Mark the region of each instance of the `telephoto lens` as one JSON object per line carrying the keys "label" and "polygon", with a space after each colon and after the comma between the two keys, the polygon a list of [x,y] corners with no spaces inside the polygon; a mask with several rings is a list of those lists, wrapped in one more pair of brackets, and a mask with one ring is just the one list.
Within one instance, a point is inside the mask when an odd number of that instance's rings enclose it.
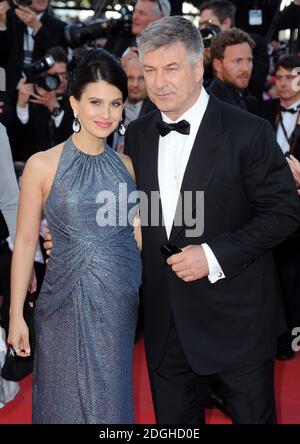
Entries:
{"label": "telephoto lens", "polygon": [[30,6],[32,4],[32,0],[13,0],[13,3],[16,7],[21,6]]}
{"label": "telephoto lens", "polygon": [[34,85],[42,88],[47,91],[52,91],[57,89],[60,83],[60,80],[58,76],[57,75],[53,75],[49,74],[47,75],[42,75],[38,77],[36,77],[34,81]]}

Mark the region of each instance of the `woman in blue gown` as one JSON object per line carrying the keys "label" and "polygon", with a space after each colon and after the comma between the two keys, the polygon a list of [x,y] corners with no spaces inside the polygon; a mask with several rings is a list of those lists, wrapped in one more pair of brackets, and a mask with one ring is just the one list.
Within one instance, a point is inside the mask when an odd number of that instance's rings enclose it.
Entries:
{"label": "woman in blue gown", "polygon": [[46,275],[35,309],[36,342],[33,387],[33,423],[133,423],[132,358],[138,307],[138,294],[141,272],[140,255],[133,231],[134,205],[128,203],[127,195],[135,191],[134,175],[130,159],[111,150],[106,144],[106,137],[119,127],[127,94],[127,79],[122,67],[114,57],[102,49],[86,51],[80,59],[72,63],[74,69],[70,73],[70,101],[75,117],[73,126],[74,134],[64,143],[44,152],[37,153],[29,159],[24,172],[19,207],[17,232],[12,264],[12,291],[9,340],[19,356],[28,356],[30,350],[27,327],[23,318],[23,306],[37,243],[41,213],[45,212],[54,246],[47,265]]}

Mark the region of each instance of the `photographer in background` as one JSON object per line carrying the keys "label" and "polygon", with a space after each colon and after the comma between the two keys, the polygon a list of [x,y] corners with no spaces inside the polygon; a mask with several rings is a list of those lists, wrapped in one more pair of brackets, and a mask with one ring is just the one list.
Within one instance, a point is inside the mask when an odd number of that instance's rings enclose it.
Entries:
{"label": "photographer in background", "polygon": [[46,82],[46,76],[59,80],[56,90],[46,90],[46,85],[42,87],[32,83],[26,83],[25,79],[21,79],[18,93],[18,98],[16,110],[19,123],[17,131],[20,136],[18,146],[19,160],[26,160],[34,153],[41,150],[45,150],[67,139],[72,132],[72,128],[73,116],[66,92],[68,87],[67,64],[68,62],[66,54],[63,49],[58,46],[47,51],[46,56],[51,56],[54,60],[54,65],[41,76],[37,77],[36,81],[41,85],[41,80]]}
{"label": "photographer in background", "polygon": [[10,99],[14,100],[15,91],[21,77],[23,67],[41,58],[50,47],[57,46],[65,46],[64,31],[65,23],[49,15],[47,11],[49,0],[32,0],[30,6],[22,6],[27,1],[17,0],[11,1],[3,0],[0,3],[0,65],[6,69],[7,77],[7,92]]}
{"label": "photographer in background", "polygon": [[[199,27],[202,29],[212,24],[219,26],[223,32],[224,31],[232,28],[235,26],[236,8],[230,1],[224,0],[211,0],[200,5],[200,10]],[[255,43],[255,47],[253,51],[253,68],[249,86],[251,91],[259,101],[262,101],[262,95],[264,90],[264,86],[269,70],[269,59],[267,46],[264,40],[260,35],[253,33],[249,34]]]}
{"label": "photographer in background", "polygon": [[[137,41],[138,37],[149,24],[163,17],[169,16],[171,11],[171,6],[169,0],[138,0],[135,5],[132,17],[132,25],[131,29],[132,35],[126,39],[117,37],[109,40],[104,48],[120,57],[123,55],[122,59],[122,63],[125,64],[127,59],[137,54]],[[124,59],[125,55],[126,59]]]}

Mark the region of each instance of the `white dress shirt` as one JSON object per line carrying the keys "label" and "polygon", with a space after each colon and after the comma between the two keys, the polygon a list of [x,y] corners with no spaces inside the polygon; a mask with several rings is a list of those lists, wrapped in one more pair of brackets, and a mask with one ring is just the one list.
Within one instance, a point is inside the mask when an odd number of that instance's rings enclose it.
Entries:
{"label": "white dress shirt", "polygon": [[[24,31],[23,48],[24,52],[24,56],[23,65],[27,65],[32,63],[32,58],[35,44],[34,37],[36,34],[31,27],[27,27],[25,33]],[[37,19],[40,21],[43,14],[43,12],[36,15]]]}
{"label": "white dress shirt", "polygon": [[[177,204],[184,175],[194,142],[202,119],[209,101],[209,97],[204,88],[202,87],[201,92],[197,100],[192,107],[175,121],[187,120],[190,124],[190,135],[181,134],[173,130],[164,137],[159,136],[158,170],[158,174],[161,202],[163,215],[167,236],[169,238],[176,210]],[[208,278],[212,284],[225,276],[213,252],[207,244],[202,244],[209,268],[209,273]],[[175,123],[171,120],[162,112],[162,120],[168,123]]]}
{"label": "white dress shirt", "polygon": [[[290,137],[295,128],[298,116],[298,113],[293,114],[288,112],[281,112],[282,121],[287,133],[288,137]],[[289,151],[290,151],[290,146],[285,136],[284,132],[280,123],[278,124],[277,133],[277,141],[282,150],[284,154]],[[292,108],[296,109],[300,104],[300,100],[299,100],[294,103],[287,108]]]}
{"label": "white dress shirt", "polygon": [[[17,116],[21,123],[25,125],[28,123],[29,119],[29,106],[28,104],[23,108],[19,107],[17,104],[16,109]],[[60,125],[63,119],[64,115],[64,110],[61,110],[60,114],[59,115],[55,117],[51,115],[51,117],[54,122],[56,128],[58,128]]]}

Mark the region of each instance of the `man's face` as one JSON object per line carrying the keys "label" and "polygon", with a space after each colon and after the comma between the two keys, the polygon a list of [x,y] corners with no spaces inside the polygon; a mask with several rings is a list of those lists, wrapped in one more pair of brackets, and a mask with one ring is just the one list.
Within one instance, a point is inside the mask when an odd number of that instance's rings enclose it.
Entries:
{"label": "man's face", "polygon": [[253,61],[252,50],[249,44],[245,42],[245,43],[227,46],[224,53],[224,57],[222,60],[216,59],[213,60],[213,65],[216,72],[218,78],[225,82],[230,84],[236,88],[242,90],[246,89],[248,86],[252,72],[253,66]]}
{"label": "man's face", "polygon": [[196,101],[200,93],[203,76],[203,62],[200,57],[197,62],[192,63],[190,55],[184,45],[180,41],[170,45],[164,46],[152,51],[147,52],[142,55],[142,62],[148,95],[154,104],[172,120],[176,120],[190,108]]}
{"label": "man's face", "polygon": [[136,103],[140,101],[144,100],[147,95],[146,86],[144,76],[142,69],[141,63],[138,59],[134,59],[127,62],[126,67],[126,72],[128,80],[128,99],[129,103]]}
{"label": "man's face", "polygon": [[213,24],[218,26],[221,28],[222,25],[221,24],[218,18],[213,12],[211,9],[204,9],[201,14],[199,18],[199,28],[202,29],[206,28],[208,25]]}
{"label": "man's face", "polygon": [[57,75],[59,77],[60,83],[58,87],[55,91],[57,96],[62,95],[66,92],[68,85],[67,67],[66,63],[60,62],[56,62],[53,67],[47,71],[47,74]]}
{"label": "man's face", "polygon": [[140,35],[143,30],[151,23],[161,18],[161,14],[158,6],[156,2],[152,2],[148,0],[139,0],[136,5],[133,12],[132,25],[132,33],[135,35]]}
{"label": "man's face", "polygon": [[49,0],[32,0],[32,4],[30,5],[30,9],[36,13],[37,14],[38,14],[45,11],[48,6]]}
{"label": "man's face", "polygon": [[278,95],[281,99],[290,101],[292,103],[296,101],[300,98],[300,75],[296,75],[298,74],[292,70],[288,70],[280,66],[275,75],[275,81]]}

